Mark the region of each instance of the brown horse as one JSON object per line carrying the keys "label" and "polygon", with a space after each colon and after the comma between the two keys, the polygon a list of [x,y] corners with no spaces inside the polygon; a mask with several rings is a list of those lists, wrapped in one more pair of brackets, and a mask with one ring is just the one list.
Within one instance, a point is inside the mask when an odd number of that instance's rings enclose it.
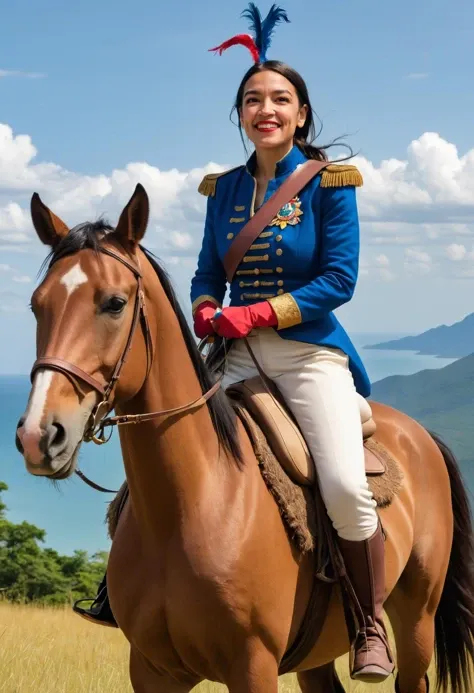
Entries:
{"label": "brown horse", "polygon": [[[232,693],[277,693],[279,664],[300,628],[312,584],[312,556],[301,557],[291,544],[276,504],[260,474],[252,446],[225,393],[216,388],[175,299],[167,277],[150,254],[139,245],[147,228],[149,208],[145,190],[138,186],[114,229],[99,222],[69,228],[34,195],[31,207],[34,226],[40,239],[53,248],[45,276],[31,299],[37,322],[37,354],[28,406],[17,428],[17,443],[31,474],[57,480],[73,474],[82,439],[90,439],[91,413],[98,419],[113,405],[119,416],[162,411],[119,430],[130,498],[120,518],[110,553],[107,585],[115,618],[130,644],[130,677],[135,693],[184,693],[205,679],[224,683]],[[473,536],[467,497],[454,456],[444,445],[407,415],[373,402],[378,439],[403,468],[404,486],[391,505],[380,513],[387,535],[386,568],[387,608],[396,637],[398,693],[427,693],[427,670],[436,648],[438,680],[443,691],[469,691],[474,629]],[[342,693],[333,662],[350,649],[339,590],[334,588],[321,636],[298,669],[299,684],[305,693]],[[109,402],[96,412],[99,401]]]}

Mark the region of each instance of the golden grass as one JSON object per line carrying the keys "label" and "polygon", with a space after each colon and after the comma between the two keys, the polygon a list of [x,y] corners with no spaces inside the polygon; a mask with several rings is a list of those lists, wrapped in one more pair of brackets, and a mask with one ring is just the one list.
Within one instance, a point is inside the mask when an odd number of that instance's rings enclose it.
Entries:
{"label": "golden grass", "polygon": [[[128,677],[128,646],[120,631],[90,624],[77,616],[69,609],[46,609],[29,606],[15,606],[0,602],[0,693],[132,693]],[[347,679],[347,658],[342,658],[338,663],[338,670],[348,693],[371,693],[375,687],[352,682]],[[290,675],[280,678],[280,693],[297,693],[299,689],[294,676]],[[205,682],[194,689],[196,693],[224,693],[227,689],[221,685]],[[393,678],[376,689],[378,693],[393,693]]]}

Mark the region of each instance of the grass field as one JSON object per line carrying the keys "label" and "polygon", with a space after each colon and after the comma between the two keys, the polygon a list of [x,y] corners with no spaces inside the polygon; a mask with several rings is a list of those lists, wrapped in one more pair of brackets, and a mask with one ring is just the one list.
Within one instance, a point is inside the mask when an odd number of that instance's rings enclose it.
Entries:
{"label": "grass field", "polygon": [[[26,606],[14,606],[0,602],[0,693],[132,693],[128,678],[128,647],[121,633],[112,629],[95,626],[84,621],[67,609],[44,609]],[[337,665],[347,693],[370,693],[375,690],[379,693],[393,693],[394,687],[393,678],[384,684],[376,687],[359,684],[347,680],[347,662],[344,657]],[[280,678],[280,693],[296,693],[300,690],[293,675]],[[211,683],[204,683],[194,689],[195,693],[225,693],[226,687]]]}

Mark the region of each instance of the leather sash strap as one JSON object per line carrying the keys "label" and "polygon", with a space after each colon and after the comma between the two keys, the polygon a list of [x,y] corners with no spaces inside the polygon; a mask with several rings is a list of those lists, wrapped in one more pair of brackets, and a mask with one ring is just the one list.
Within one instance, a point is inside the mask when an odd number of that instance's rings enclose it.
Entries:
{"label": "leather sash strap", "polygon": [[228,282],[231,282],[236,270],[245,254],[262,230],[268,226],[280,209],[298,194],[304,186],[326,167],[331,162],[325,161],[308,160],[294,171],[248,221],[235,238],[229,248],[223,260]]}

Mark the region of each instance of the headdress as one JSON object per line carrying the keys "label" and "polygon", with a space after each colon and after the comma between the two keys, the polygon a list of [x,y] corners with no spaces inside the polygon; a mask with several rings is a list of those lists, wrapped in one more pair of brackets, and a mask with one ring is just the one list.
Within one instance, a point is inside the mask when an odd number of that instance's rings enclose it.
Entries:
{"label": "headdress", "polygon": [[218,46],[208,50],[221,54],[231,46],[238,45],[243,45],[249,50],[255,63],[263,63],[267,61],[267,52],[271,43],[271,39],[275,26],[282,21],[290,23],[286,11],[275,4],[274,3],[263,21],[260,11],[254,3],[250,2],[248,8],[242,12],[242,16],[250,20],[250,28],[254,35],[246,34],[239,34],[229,39]]}

